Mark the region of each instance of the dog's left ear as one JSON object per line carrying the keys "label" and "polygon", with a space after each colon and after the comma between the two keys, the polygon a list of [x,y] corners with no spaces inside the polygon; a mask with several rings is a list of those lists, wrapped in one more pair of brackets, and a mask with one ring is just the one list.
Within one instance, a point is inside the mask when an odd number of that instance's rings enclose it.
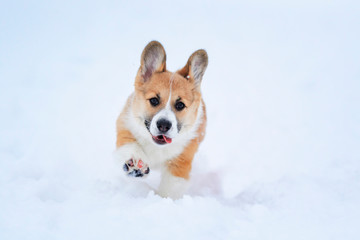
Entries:
{"label": "dog's left ear", "polygon": [[159,41],[152,41],[151,42],[147,44],[147,45],[143,51],[141,57],[141,65],[139,69],[139,72],[141,76],[143,82],[144,82],[148,81],[155,72],[162,72],[166,70],[166,54],[164,48]]}
{"label": "dog's left ear", "polygon": [[189,81],[193,82],[196,87],[199,88],[201,84],[202,78],[204,74],[208,64],[208,56],[205,50],[201,49],[196,51],[192,54],[188,60],[187,64],[181,69],[176,72],[178,73],[188,79],[189,79]]}

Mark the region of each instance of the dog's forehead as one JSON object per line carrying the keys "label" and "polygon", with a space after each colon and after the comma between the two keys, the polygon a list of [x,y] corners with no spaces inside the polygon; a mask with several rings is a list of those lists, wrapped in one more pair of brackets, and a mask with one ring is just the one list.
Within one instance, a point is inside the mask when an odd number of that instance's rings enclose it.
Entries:
{"label": "dog's forehead", "polygon": [[159,73],[153,74],[153,75],[150,80],[146,83],[146,91],[157,91],[157,92],[169,90],[170,88],[170,79],[172,74],[169,72],[162,72],[164,73]]}
{"label": "dog's forehead", "polygon": [[192,84],[186,79],[180,75],[176,73],[166,72],[162,73],[160,73],[154,74],[150,81],[148,83],[146,87],[146,92],[152,92],[156,94],[160,94],[163,95],[166,93],[167,97],[169,92],[179,95],[187,95],[191,92],[192,88]]}

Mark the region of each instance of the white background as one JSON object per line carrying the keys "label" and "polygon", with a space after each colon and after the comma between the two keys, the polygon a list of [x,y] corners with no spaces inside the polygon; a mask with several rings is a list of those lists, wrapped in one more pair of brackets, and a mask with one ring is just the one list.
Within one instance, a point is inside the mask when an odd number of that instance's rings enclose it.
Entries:
{"label": "white background", "polygon": [[[357,1],[279,1],[132,1],[0,1],[0,239],[264,239],[359,239],[360,205],[360,49],[359,44],[360,6]],[[160,40],[167,52],[167,68],[173,71],[183,66],[192,52],[200,48],[206,49],[209,56],[209,65],[204,77],[202,90],[208,111],[208,126],[206,138],[194,160],[192,187],[182,200],[161,199],[146,183],[122,180],[122,167],[111,157],[115,147],[115,120],[131,91],[143,48],[151,40]]]}

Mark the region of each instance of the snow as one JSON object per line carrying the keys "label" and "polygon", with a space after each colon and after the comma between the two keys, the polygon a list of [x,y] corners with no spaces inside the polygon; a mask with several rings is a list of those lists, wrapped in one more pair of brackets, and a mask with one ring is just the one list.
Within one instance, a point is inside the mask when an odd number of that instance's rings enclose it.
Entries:
{"label": "snow", "polygon": [[[360,204],[360,90],[359,3],[350,1],[248,2],[229,1],[204,3],[200,1],[184,2],[176,6],[172,3],[159,1],[126,3],[110,1],[100,2],[8,2],[0,2],[0,239],[220,239],[359,239]],[[202,89],[208,112],[209,121],[206,138],[194,160],[191,185],[188,194],[179,200],[163,199],[154,193],[159,175],[152,171],[147,182],[124,178],[121,166],[112,156],[115,146],[115,120],[131,90],[143,47],[154,38],[162,42],[167,52],[167,67],[173,71],[183,66],[192,52],[204,47],[209,55],[209,65],[204,77]]]}

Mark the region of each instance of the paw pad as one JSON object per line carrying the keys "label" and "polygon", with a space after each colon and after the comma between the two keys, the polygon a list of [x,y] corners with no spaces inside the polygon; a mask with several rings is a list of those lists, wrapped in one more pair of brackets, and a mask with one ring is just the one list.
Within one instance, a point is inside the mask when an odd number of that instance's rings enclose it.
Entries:
{"label": "paw pad", "polygon": [[137,166],[138,168],[142,168],[144,164],[142,160],[139,160]]}
{"label": "paw pad", "polygon": [[147,164],[145,164],[141,159],[137,160],[131,159],[127,161],[126,161],[123,167],[123,169],[127,174],[128,176],[137,177],[143,177],[149,174],[150,170]]}

